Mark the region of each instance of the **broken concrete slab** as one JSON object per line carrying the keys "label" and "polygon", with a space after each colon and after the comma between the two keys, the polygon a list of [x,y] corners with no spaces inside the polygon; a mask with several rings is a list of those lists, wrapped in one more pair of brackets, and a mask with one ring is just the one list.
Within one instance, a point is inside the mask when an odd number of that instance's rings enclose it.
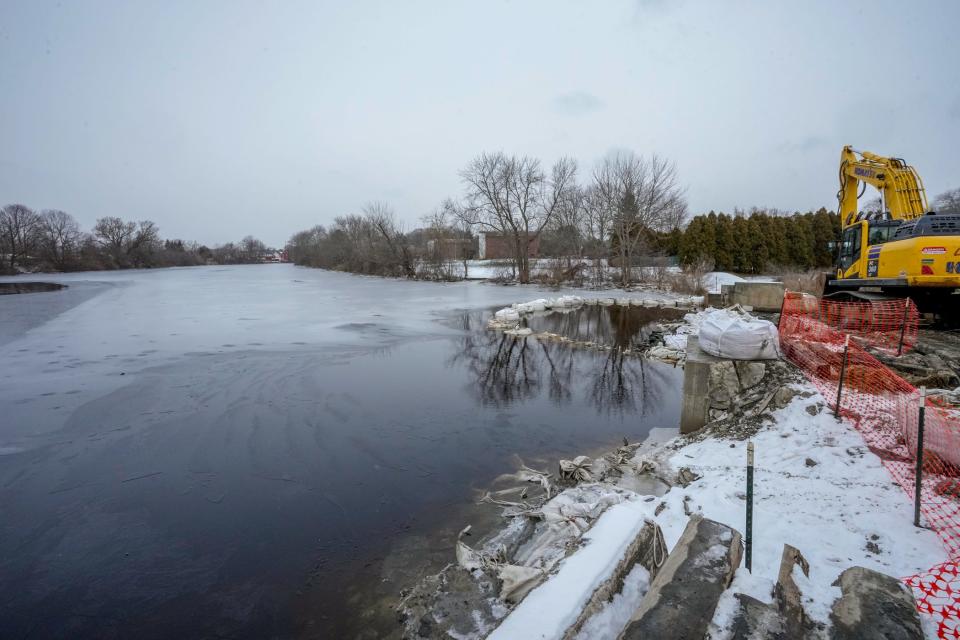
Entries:
{"label": "broken concrete slab", "polygon": [[784,619],[774,607],[748,595],[737,593],[735,597],[739,603],[739,610],[731,626],[730,640],[794,640],[788,634]]}
{"label": "broken concrete slab", "polygon": [[565,639],[573,638],[580,630],[588,619],[599,612],[613,597],[623,589],[625,578],[638,563],[648,571],[651,579],[655,578],[668,553],[663,539],[663,535],[656,524],[648,521],[627,550],[621,561],[608,578],[596,589],[575,623],[567,631],[564,636]]}
{"label": "broken concrete slab", "polygon": [[816,625],[807,617],[802,604],[802,595],[793,578],[794,567],[798,565],[805,576],[809,576],[809,565],[798,549],[784,544],[777,581],[773,590],[774,603],[768,604],[745,594],[735,594],[740,606],[731,627],[731,640],[804,640],[808,638],[821,637],[822,625]]}
{"label": "broken concrete slab", "polygon": [[657,547],[662,538],[656,525],[647,519],[648,509],[637,499],[623,501],[608,508],[582,537],[582,545],[559,565],[559,569],[544,582],[530,592],[488,636],[490,640],[534,637],[558,640],[572,637],[591,614],[618,590],[627,574],[640,562],[653,573],[664,549]]}
{"label": "broken concrete slab", "polygon": [[834,604],[830,618],[833,625],[829,637],[834,640],[921,640],[924,636],[912,593],[902,582],[890,576],[862,567],[852,567],[842,572],[834,586],[840,586],[842,595]]}
{"label": "broken concrete slab", "polygon": [[649,638],[703,638],[713,617],[719,598],[729,585],[741,559],[741,534],[733,528],[695,514],[657,575],[633,617],[621,636],[622,640],[639,640]]}
{"label": "broken concrete slab", "polygon": [[738,378],[740,389],[748,389],[758,384],[763,378],[765,373],[766,367],[765,363],[760,361],[735,361],[734,364]]}
{"label": "broken concrete slab", "polygon": [[774,594],[778,610],[785,620],[786,628],[795,633],[802,635],[801,631],[809,629],[812,625],[803,608],[802,601],[802,595],[793,578],[793,570],[795,566],[799,566],[804,576],[809,577],[809,564],[799,550],[789,544],[785,544],[782,553],[777,583],[774,588]]}

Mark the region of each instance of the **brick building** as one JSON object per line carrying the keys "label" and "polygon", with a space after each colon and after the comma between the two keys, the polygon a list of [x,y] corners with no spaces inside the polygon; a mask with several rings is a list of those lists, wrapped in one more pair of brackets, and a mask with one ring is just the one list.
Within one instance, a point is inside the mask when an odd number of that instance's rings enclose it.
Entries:
{"label": "brick building", "polygon": [[[478,259],[510,259],[514,258],[513,244],[513,238],[502,234],[484,233],[482,232],[478,234],[478,251],[477,255]],[[531,238],[528,242],[527,251],[528,258],[537,258],[539,255],[539,236]]]}

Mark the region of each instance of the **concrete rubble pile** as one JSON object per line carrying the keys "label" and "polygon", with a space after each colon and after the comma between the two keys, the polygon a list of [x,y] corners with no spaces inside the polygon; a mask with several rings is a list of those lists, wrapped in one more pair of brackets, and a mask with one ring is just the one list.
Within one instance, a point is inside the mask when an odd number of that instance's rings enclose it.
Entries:
{"label": "concrete rubble pile", "polygon": [[[499,506],[509,524],[473,548],[466,541],[470,527],[463,529],[456,545],[456,561],[403,594],[398,610],[404,638],[489,638],[493,640],[530,637],[564,639],[589,638],[592,621],[605,615],[604,610],[626,590],[627,577],[639,570],[646,578],[625,616],[614,622],[618,639],[717,637],[716,617],[722,598],[732,598],[736,610],[722,636],[738,640],[773,638],[783,640],[881,638],[912,640],[924,637],[911,593],[896,579],[859,566],[844,570],[834,584],[841,589],[827,625],[812,620],[804,608],[804,596],[795,579],[798,571],[809,576],[809,564],[798,549],[785,544],[777,580],[767,602],[731,589],[735,572],[742,566],[742,535],[732,527],[691,512],[685,529],[669,554],[655,517],[661,510],[652,506],[671,484],[658,452],[646,457],[637,445],[626,445],[595,459],[584,456],[560,462],[557,475],[523,466],[514,475],[517,487],[483,495],[481,502]],[[684,467],[671,479],[683,487],[700,477]],[[647,478],[646,495],[626,488]],[[625,512],[636,522],[632,528],[621,526]],[[603,637],[610,637],[609,620]]]}

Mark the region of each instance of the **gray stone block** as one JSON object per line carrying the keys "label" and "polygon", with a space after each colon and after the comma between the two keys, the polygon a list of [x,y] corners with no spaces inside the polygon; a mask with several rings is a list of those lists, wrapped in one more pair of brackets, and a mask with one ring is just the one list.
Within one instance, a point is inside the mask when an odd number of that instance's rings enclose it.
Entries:
{"label": "gray stone block", "polygon": [[842,595],[834,604],[831,615],[832,629],[829,637],[833,640],[921,640],[924,636],[913,596],[905,585],[893,577],[861,567],[853,567],[844,571],[833,585],[841,587]]}
{"label": "gray stone block", "polygon": [[699,639],[705,636],[720,597],[727,588],[741,559],[741,536],[739,532],[723,524],[694,515],[690,520],[680,539],[653,580],[637,611],[620,637],[624,640],[647,640],[651,638],[672,638]]}

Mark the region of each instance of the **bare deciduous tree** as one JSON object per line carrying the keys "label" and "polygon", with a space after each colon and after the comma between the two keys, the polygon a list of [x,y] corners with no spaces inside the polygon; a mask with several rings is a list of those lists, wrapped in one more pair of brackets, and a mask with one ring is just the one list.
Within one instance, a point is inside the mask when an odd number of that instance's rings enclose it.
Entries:
{"label": "bare deciduous tree", "polygon": [[267,250],[266,245],[258,239],[249,235],[243,238],[240,242],[239,250],[242,256],[242,260],[247,263],[255,263],[260,261]]}
{"label": "bare deciduous tree", "polygon": [[569,189],[573,187],[576,173],[576,164],[572,159],[563,158],[555,163],[548,177],[543,170],[539,160],[525,156],[519,157],[498,152],[482,154],[469,163],[460,175],[467,188],[466,198],[463,204],[457,207],[457,215],[465,224],[505,236],[510,240],[520,281],[526,284],[530,280],[529,248],[555,216]]}
{"label": "bare deciduous tree", "polygon": [[115,267],[122,268],[131,266],[142,267],[152,266],[152,256],[157,250],[160,243],[159,229],[153,221],[145,220],[138,223],[108,216],[97,220],[93,230],[94,235],[100,245],[106,250],[113,260]]}
{"label": "bare deciduous tree", "polygon": [[132,222],[127,222],[117,217],[108,216],[98,219],[93,229],[93,233],[98,242],[108,253],[114,261],[116,267],[125,266],[126,250],[133,235],[136,231],[136,224]]}
{"label": "bare deciduous tree", "polygon": [[[470,241],[469,233],[456,227],[456,219],[452,213],[455,208],[449,199],[421,219],[426,229],[426,243],[423,268],[426,272],[422,275],[428,279],[445,280],[456,280],[467,277],[470,252],[468,245]],[[462,274],[458,272],[453,263],[458,260],[461,262]]]}
{"label": "bare deciduous tree", "polygon": [[391,262],[399,267],[401,274],[407,277],[415,277],[414,260],[410,248],[407,243],[401,225],[397,222],[392,208],[386,202],[376,201],[367,204],[363,210],[367,221],[379,235],[383,242],[388,254],[382,262],[386,263]]}
{"label": "bare deciduous tree", "polygon": [[154,222],[147,220],[139,222],[126,250],[127,255],[130,263],[137,267],[148,267],[153,266],[153,256],[159,247],[160,243],[159,229]]}
{"label": "bare deciduous tree", "polygon": [[626,287],[632,280],[632,268],[635,259],[642,248],[645,231],[665,231],[681,226],[687,214],[684,190],[680,187],[675,164],[654,154],[648,159],[629,152],[620,152],[607,157],[596,169],[593,176],[592,207],[603,211],[602,216],[609,221],[612,240],[621,270],[621,283]]}
{"label": "bare deciduous tree", "polygon": [[960,214],[960,187],[947,191],[938,195],[934,200],[932,209],[940,213],[945,213]]}
{"label": "bare deciduous tree", "polygon": [[76,259],[83,236],[79,226],[75,219],[64,211],[58,210],[44,210],[41,215],[40,236],[40,244],[42,252],[51,265],[58,270],[66,270],[72,262]]}
{"label": "bare deciduous tree", "polygon": [[0,209],[0,246],[6,254],[7,262],[10,271],[14,270],[17,263],[26,257],[36,247],[41,220],[40,216],[27,206],[20,204],[11,204]]}

